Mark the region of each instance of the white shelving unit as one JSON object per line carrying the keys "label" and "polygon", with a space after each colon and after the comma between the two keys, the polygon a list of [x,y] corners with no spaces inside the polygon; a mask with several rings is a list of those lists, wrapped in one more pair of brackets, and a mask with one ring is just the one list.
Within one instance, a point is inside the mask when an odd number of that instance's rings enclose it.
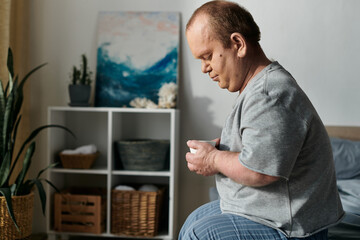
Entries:
{"label": "white shelving unit", "polygon": [[[164,205],[165,221],[160,224],[159,235],[153,239],[175,239],[176,214],[177,172],[179,110],[173,109],[152,109],[118,108],[70,107],[48,107],[48,124],[59,124],[67,127],[76,134],[76,140],[65,131],[52,127],[48,131],[48,163],[59,161],[58,153],[65,149],[73,149],[79,146],[90,144],[95,144],[101,153],[91,169],[66,169],[61,167],[50,169],[48,173],[48,179],[60,189],[72,187],[99,187],[106,188],[107,192],[106,229],[101,235],[84,233],[62,232],[61,233],[54,231],[53,198],[54,189],[48,187],[47,222],[47,231],[50,237],[55,238],[56,235],[73,236],[115,237],[120,239],[122,236],[111,234],[111,189],[120,184],[128,183],[141,184],[158,184],[167,186],[168,194],[167,198],[169,203]],[[115,153],[115,141],[130,138],[166,139],[170,140],[170,153],[168,169],[161,171],[125,171],[118,167],[118,159]],[[131,238],[126,236],[122,237]]]}

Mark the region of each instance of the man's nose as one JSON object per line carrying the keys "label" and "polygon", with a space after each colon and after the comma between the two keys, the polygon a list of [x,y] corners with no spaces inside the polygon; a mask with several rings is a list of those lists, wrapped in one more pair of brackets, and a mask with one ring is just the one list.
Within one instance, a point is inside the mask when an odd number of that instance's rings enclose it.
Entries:
{"label": "man's nose", "polygon": [[207,72],[211,71],[211,69],[210,64],[203,60],[201,62],[201,71],[204,73],[209,73]]}

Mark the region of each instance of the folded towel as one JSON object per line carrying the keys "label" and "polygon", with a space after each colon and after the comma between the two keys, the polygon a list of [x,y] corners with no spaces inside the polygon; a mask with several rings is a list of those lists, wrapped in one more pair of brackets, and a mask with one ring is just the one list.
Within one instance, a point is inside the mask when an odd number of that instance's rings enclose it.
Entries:
{"label": "folded towel", "polygon": [[139,189],[139,191],[150,192],[156,192],[158,191],[158,187],[154,186],[156,185],[148,184],[144,184],[146,185],[142,185]]}
{"label": "folded towel", "polygon": [[63,154],[70,155],[77,154],[79,153],[75,150],[64,150],[60,152]]}
{"label": "folded towel", "polygon": [[92,154],[97,152],[97,148],[94,144],[90,144],[88,145],[84,145],[79,147],[75,149],[71,149],[64,150],[60,153],[65,154]]}
{"label": "folded towel", "polygon": [[81,154],[91,154],[96,153],[97,149],[95,145],[93,144],[89,144],[91,145],[85,145],[77,148],[76,150]]}
{"label": "folded towel", "polygon": [[134,191],[135,189],[133,187],[125,185],[119,185],[114,188],[115,190],[128,191]]}

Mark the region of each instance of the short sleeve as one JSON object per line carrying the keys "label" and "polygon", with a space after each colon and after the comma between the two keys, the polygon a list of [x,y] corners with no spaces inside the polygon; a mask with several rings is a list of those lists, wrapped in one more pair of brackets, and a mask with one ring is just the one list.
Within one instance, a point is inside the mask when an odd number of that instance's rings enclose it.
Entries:
{"label": "short sleeve", "polygon": [[267,175],[283,177],[288,179],[297,158],[299,154],[305,139],[307,131],[307,123],[300,115],[291,109],[291,104],[285,105],[277,99],[264,94],[255,94],[244,100],[242,112],[240,133],[242,138],[243,149],[239,155],[240,162],[246,167],[254,171],[262,173]]}

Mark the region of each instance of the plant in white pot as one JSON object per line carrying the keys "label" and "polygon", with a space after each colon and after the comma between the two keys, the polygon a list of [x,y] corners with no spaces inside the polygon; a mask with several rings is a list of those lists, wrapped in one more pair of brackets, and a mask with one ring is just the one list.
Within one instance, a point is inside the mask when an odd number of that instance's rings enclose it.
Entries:
{"label": "plant in white pot", "polygon": [[75,66],[73,66],[73,68],[72,72],[70,76],[71,80],[71,84],[69,86],[70,104],[68,105],[73,106],[89,106],[90,95],[91,93],[92,73],[93,72],[89,71],[88,65],[87,58],[85,54],[82,54],[82,63],[79,69]]}
{"label": "plant in white pot", "polygon": [[[25,83],[33,73],[45,65],[45,64],[40,65],[29,72],[21,81],[19,77],[14,75],[13,60],[13,53],[9,47],[7,65],[9,73],[8,81],[5,87],[0,80],[0,179],[0,227],[1,239],[17,239],[29,237],[31,235],[33,202],[34,196],[33,190],[36,186],[40,197],[43,214],[45,211],[46,195],[42,184],[44,181],[54,187],[56,187],[46,179],[41,178],[44,171],[56,164],[53,164],[39,171],[35,179],[27,179],[27,173],[31,166],[32,158],[35,151],[35,143],[34,138],[43,130],[50,127],[61,128],[73,134],[70,130],[60,125],[47,125],[41,126],[30,133],[23,143],[17,143],[17,137],[19,125],[21,121],[21,116],[20,112],[24,98],[23,97],[23,88]],[[15,165],[22,158],[22,170],[18,173],[14,172]],[[14,147],[16,143],[20,146],[18,153],[14,152]],[[12,183],[10,181],[11,177],[16,180]],[[26,150],[25,155],[21,154]]]}

